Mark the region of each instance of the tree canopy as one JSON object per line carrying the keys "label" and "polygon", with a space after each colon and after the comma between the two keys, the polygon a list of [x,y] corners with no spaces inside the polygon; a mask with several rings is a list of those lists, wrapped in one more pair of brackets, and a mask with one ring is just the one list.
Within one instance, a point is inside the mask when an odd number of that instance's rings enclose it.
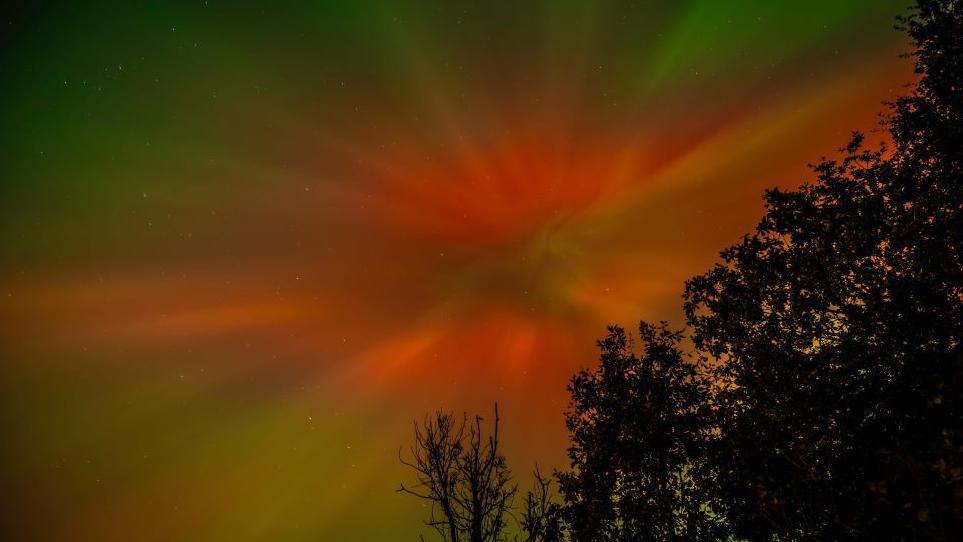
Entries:
{"label": "tree canopy", "polygon": [[708,397],[707,383],[696,374],[698,366],[680,347],[681,333],[669,329],[664,322],[659,327],[644,323],[639,327],[642,355],[636,357],[624,329],[611,327],[608,336],[598,342],[601,352],[599,368],[579,372],[570,383],[571,407],[565,418],[571,437],[571,471],[559,474],[560,489],[565,503],[565,517],[575,540],[594,541],[677,540],[713,539],[711,512],[702,491],[702,455],[698,451],[709,428],[704,408]]}
{"label": "tree canopy", "polygon": [[640,324],[638,352],[626,331],[614,326],[600,342],[599,365],[576,373],[569,386],[571,400],[566,420],[570,434],[569,469],[556,473],[561,502],[552,503],[543,477],[527,500],[525,521],[531,540],[615,541],[670,540],[963,540],[963,168],[963,3],[959,0],[918,0],[916,8],[897,24],[912,38],[918,83],[912,92],[890,104],[883,122],[887,143],[871,149],[858,132],[835,159],[824,159],[812,167],[814,178],[797,189],[767,191],[765,213],[755,230],[722,252],[720,263],[686,283],[683,299],[688,331],[673,331],[666,325]]}
{"label": "tree canopy", "polygon": [[963,148],[963,71],[961,65],[963,6],[957,1],[921,0],[915,13],[900,22],[914,41],[919,83],[914,93],[896,100],[884,122],[892,147],[868,151],[858,133],[837,160],[824,160],[814,167],[815,181],[791,191],[770,190],[765,196],[767,210],[756,231],[722,253],[722,263],[686,284],[685,309],[697,348],[721,362],[713,376],[719,387],[713,400],[719,436],[706,448],[734,535],[748,539],[957,539],[963,532],[963,439],[961,433],[963,382]]}

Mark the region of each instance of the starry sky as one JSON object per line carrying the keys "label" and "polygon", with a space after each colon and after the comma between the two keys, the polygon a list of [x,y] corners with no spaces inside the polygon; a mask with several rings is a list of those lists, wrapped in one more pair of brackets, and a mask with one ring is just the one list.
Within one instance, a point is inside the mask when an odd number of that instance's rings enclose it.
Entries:
{"label": "starry sky", "polygon": [[624,2],[408,2],[359,0],[350,2],[267,2],[261,8],[227,2],[42,3],[7,10],[0,25],[0,404],[5,539],[101,541],[417,540],[423,505],[393,491],[406,476],[396,453],[410,439],[411,420],[436,407],[484,413],[499,401],[508,459],[523,482],[537,460],[544,469],[564,465],[566,382],[574,371],[595,361],[594,341],[608,324],[666,319],[679,325],[682,281],[712,265],[719,251],[751,228],[761,214],[764,187],[793,187],[806,180],[806,165],[846,143],[852,129],[874,130],[883,102],[903,92],[913,77],[904,38],[891,27],[906,2],[875,0]]}

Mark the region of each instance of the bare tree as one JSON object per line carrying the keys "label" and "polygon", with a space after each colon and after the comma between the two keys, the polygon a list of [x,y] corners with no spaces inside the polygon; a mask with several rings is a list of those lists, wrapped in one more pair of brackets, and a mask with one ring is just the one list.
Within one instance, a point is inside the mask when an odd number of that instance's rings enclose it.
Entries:
{"label": "bare tree", "polygon": [[525,542],[561,542],[564,536],[560,514],[560,506],[551,498],[553,478],[544,476],[536,465],[534,472],[534,490],[527,492],[520,522],[522,530],[525,536]]}
{"label": "bare tree", "polygon": [[424,523],[433,528],[447,542],[497,542],[505,540],[505,530],[517,489],[504,457],[499,450],[499,415],[496,403],[494,411],[494,427],[489,435],[483,431],[483,418],[476,415],[470,424],[467,414],[458,419],[452,413],[440,411],[426,417],[414,426],[414,442],[409,451],[409,459],[399,454],[401,462],[415,472],[416,482],[410,486],[403,485],[397,490],[430,502],[429,518]]}

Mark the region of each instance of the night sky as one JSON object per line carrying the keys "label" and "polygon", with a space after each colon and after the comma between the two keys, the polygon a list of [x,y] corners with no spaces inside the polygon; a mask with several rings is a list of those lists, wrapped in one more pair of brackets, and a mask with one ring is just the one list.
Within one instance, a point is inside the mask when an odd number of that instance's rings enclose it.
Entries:
{"label": "night sky", "polygon": [[680,326],[683,280],[704,270],[761,217],[763,188],[795,186],[807,179],[807,165],[846,143],[853,129],[874,130],[883,106],[913,80],[906,41],[892,26],[905,1],[815,1],[553,2],[399,2],[266,3],[263,9],[218,2],[125,2],[84,6],[49,3],[9,10],[0,23],[0,417],[5,539],[99,541],[415,541],[425,510],[417,500],[393,492],[407,476],[396,456],[410,438],[411,420],[436,407],[483,412],[499,401],[509,462],[523,481],[537,460],[544,470],[564,464],[566,383],[574,371],[595,361],[595,342],[609,324],[666,319]]}

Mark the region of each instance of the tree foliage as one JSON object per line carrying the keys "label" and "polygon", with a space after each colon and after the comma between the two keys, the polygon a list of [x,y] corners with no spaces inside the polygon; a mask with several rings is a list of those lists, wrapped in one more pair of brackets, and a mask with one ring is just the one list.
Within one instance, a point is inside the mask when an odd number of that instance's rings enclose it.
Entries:
{"label": "tree foliage", "polygon": [[698,452],[708,428],[704,421],[707,389],[697,373],[698,363],[684,354],[680,347],[681,333],[669,330],[664,323],[658,326],[642,323],[639,331],[643,353],[637,357],[624,330],[611,326],[608,336],[598,343],[601,351],[600,364],[596,369],[579,371],[570,384],[571,406],[566,418],[572,444],[569,450],[572,470],[559,474],[560,489],[565,501],[565,518],[576,541],[690,540],[711,539],[714,524],[700,478],[704,470]]}
{"label": "tree foliage", "polygon": [[738,538],[755,539],[959,540],[963,535],[963,346],[963,184],[961,44],[963,40],[963,4],[953,0],[921,0],[914,15],[900,21],[916,44],[916,67],[921,79],[915,92],[896,101],[886,121],[893,147],[868,151],[857,133],[839,160],[825,160],[814,167],[815,181],[792,191],[772,190],[765,195],[767,210],[756,231],[722,253],[722,263],[686,284],[685,307],[696,346],[722,362],[715,375],[721,387],[715,395],[718,438],[707,448],[708,460],[719,468],[716,481],[728,508],[726,516]]}
{"label": "tree foliage", "polygon": [[[914,42],[918,83],[914,91],[892,103],[884,122],[889,145],[869,149],[858,132],[837,159],[825,159],[813,167],[814,180],[794,190],[772,190],[765,193],[766,211],[755,231],[721,253],[721,263],[686,283],[684,305],[692,346],[686,349],[685,335],[662,325],[640,324],[638,354],[625,330],[613,326],[601,341],[599,366],[576,373],[569,386],[570,469],[556,474],[561,503],[551,501],[550,481],[536,471],[536,488],[526,499],[521,523],[530,542],[600,542],[694,540],[963,540],[963,0],[919,0],[913,14],[898,21]],[[420,474],[418,490],[402,489],[433,501],[432,525],[450,540],[498,540],[515,491],[494,439],[482,451],[478,419],[469,437],[479,461],[464,461],[465,424],[441,414],[417,428],[413,468]],[[488,508],[469,505],[466,482],[472,464],[483,466]],[[481,531],[494,538],[474,538],[473,513],[494,514]]]}

